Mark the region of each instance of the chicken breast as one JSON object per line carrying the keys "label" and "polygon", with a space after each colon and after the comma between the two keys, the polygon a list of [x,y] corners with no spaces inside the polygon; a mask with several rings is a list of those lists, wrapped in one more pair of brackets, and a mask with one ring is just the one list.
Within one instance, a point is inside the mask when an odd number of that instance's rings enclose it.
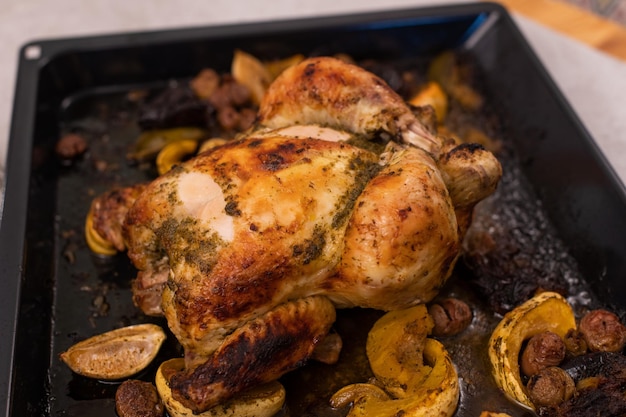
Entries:
{"label": "chicken breast", "polygon": [[140,270],[152,269],[166,254],[170,268],[168,285],[164,288],[163,309],[170,327],[184,347],[189,366],[202,362],[223,343],[224,337],[243,324],[287,301],[324,292],[324,279],[333,274],[343,252],[345,231],[356,200],[373,175],[380,169],[377,155],[346,144],[315,139],[292,139],[281,137],[249,138],[218,148],[176,168],[149,185],[130,210],[125,225],[129,257]]}

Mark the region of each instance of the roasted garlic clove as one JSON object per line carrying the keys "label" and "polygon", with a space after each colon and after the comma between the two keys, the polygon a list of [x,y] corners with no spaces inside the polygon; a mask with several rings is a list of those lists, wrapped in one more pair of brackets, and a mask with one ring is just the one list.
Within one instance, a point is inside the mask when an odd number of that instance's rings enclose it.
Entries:
{"label": "roasted garlic clove", "polygon": [[168,413],[172,417],[189,417],[195,415],[202,417],[270,417],[276,414],[281,408],[285,400],[285,388],[278,382],[274,381],[251,389],[240,394],[223,404],[219,405],[199,414],[194,414],[192,410],[184,406],[173,398],[168,382],[167,376],[182,370],[184,366],[184,358],[175,358],[162,363],[156,373],[155,384]]}
{"label": "roasted garlic clove", "polygon": [[521,347],[525,341],[537,334],[549,331],[559,335],[562,339],[572,329],[576,328],[575,316],[571,307],[565,298],[555,292],[545,292],[539,294],[507,313],[494,330],[488,343],[488,352],[491,363],[494,378],[498,386],[511,398],[530,408],[535,408],[527,393],[521,380],[519,359]]}
{"label": "roasted garlic clove", "polygon": [[139,372],[149,365],[157,354],[166,336],[161,327],[153,324],[140,324],[117,329],[86,339],[74,345],[60,355],[61,360],[67,364],[75,373],[88,377],[104,380],[115,380],[129,377]]}
{"label": "roasted garlic clove", "polygon": [[167,144],[157,155],[156,164],[159,175],[163,175],[173,168],[173,166],[182,162],[185,157],[194,153],[198,146],[198,142],[195,140],[188,139],[186,140],[182,140]]}
{"label": "roasted garlic clove", "polygon": [[371,368],[381,386],[370,384],[352,384],[341,389],[331,397],[331,406],[338,407],[353,402],[348,417],[373,416],[396,416],[401,415],[406,417],[453,416],[459,400],[459,389],[458,376],[448,352],[441,343],[433,339],[425,338],[433,326],[424,304],[405,310],[390,312],[377,321],[368,335],[366,349]]}

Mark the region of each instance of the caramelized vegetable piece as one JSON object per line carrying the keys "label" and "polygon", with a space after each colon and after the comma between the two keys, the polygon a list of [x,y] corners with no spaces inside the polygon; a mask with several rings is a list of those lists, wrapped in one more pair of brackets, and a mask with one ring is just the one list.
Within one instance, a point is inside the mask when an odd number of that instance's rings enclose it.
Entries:
{"label": "caramelized vegetable piece", "polygon": [[575,317],[571,307],[565,298],[555,292],[544,292],[532,298],[505,315],[493,332],[489,341],[488,349],[493,375],[498,386],[513,399],[531,408],[535,408],[521,381],[519,360],[520,350],[524,341],[537,334],[548,331],[552,332],[563,338],[569,330],[576,327]]}
{"label": "caramelized vegetable piece", "polygon": [[560,404],[556,412],[559,416],[578,417],[594,416],[611,417],[623,417],[626,413],[626,398],[624,394],[626,390],[626,356],[620,353],[608,352],[594,352],[572,358],[559,366],[573,378],[576,385],[576,394],[567,402]]}
{"label": "caramelized vegetable piece", "polygon": [[331,407],[339,409],[349,405],[358,400],[365,398],[373,399],[381,402],[388,401],[392,399],[383,389],[378,386],[371,383],[355,383],[342,388],[333,395],[331,399]]}
{"label": "caramelized vegetable piece", "polygon": [[231,66],[231,73],[236,82],[248,88],[251,94],[252,101],[258,105],[272,80],[271,74],[262,62],[252,55],[236,49]]}
{"label": "caramelized vegetable piece", "polygon": [[161,327],[153,324],[141,324],[117,329],[89,338],[74,345],[64,352],[60,354],[60,358],[76,373],[88,377],[106,380],[115,380],[132,376],[142,370],[150,364],[157,354],[166,336]]}
{"label": "caramelized vegetable piece", "polygon": [[113,256],[118,252],[112,243],[105,239],[94,229],[93,224],[93,212],[90,210],[86,218],[85,225],[85,238],[88,246],[91,251],[99,255],[109,256]]}
{"label": "caramelized vegetable piece", "polygon": [[423,106],[430,105],[435,111],[436,117],[439,124],[443,123],[447,114],[448,108],[448,99],[446,94],[437,82],[431,81],[426,84],[416,95],[409,99],[409,103],[414,106]]}
{"label": "caramelized vegetable piece", "polygon": [[85,238],[90,249],[97,254],[102,255],[113,255],[117,252],[121,252],[126,250],[126,245],[123,236],[122,227],[128,211],[135,201],[145,188],[146,184],[140,183],[134,185],[125,187],[115,187],[97,196],[93,199],[86,217],[85,226]]}
{"label": "caramelized vegetable piece", "polygon": [[196,415],[202,417],[271,417],[281,409],[285,399],[285,389],[279,382],[271,382],[241,393],[225,403],[214,407],[199,414],[194,414],[192,410],[184,406],[173,398],[168,382],[169,376],[184,369],[184,358],[176,358],[164,362],[157,371],[155,383],[159,394],[165,406],[170,417],[188,417]]}
{"label": "caramelized vegetable piece", "polygon": [[353,417],[360,416],[451,416],[455,412],[459,397],[458,377],[450,357],[442,344],[436,340],[426,338],[433,325],[424,304],[408,309],[388,313],[376,322],[369,334],[366,347],[370,365],[377,381],[382,387],[372,384],[355,384],[344,387],[332,396],[330,404],[334,407],[340,407],[352,402],[353,406],[347,416]]}
{"label": "caramelized vegetable piece", "polygon": [[198,141],[206,136],[206,130],[193,127],[181,127],[179,128],[152,130],[143,132],[139,137],[134,147],[133,151],[128,154],[128,158],[141,161],[153,158],[168,144],[179,141],[190,140]]}
{"label": "caramelized vegetable piece", "polygon": [[169,171],[173,166],[182,162],[185,157],[194,153],[198,146],[197,140],[180,140],[166,145],[159,153],[156,160],[156,164],[159,175],[162,175]]}
{"label": "caramelized vegetable piece", "polygon": [[483,99],[481,95],[469,85],[468,81],[469,77],[464,74],[458,62],[457,56],[452,52],[444,52],[432,61],[428,71],[428,76],[430,80],[435,81],[440,85],[447,94],[461,104],[465,109],[473,111],[479,110],[483,104]]}

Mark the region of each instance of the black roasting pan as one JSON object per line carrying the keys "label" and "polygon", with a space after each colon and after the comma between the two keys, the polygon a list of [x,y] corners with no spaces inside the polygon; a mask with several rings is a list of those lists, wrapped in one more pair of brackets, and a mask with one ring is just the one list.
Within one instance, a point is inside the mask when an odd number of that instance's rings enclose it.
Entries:
{"label": "black roasting pan", "polygon": [[67,126],[99,134],[88,150],[94,158],[123,161],[126,150],[115,138],[137,134],[120,115],[107,114],[123,94],[134,89],[165,85],[172,80],[188,79],[207,66],[227,72],[234,50],[240,48],[264,59],[296,54],[323,54],[346,53],[358,58],[403,58],[409,56],[431,56],[448,49],[469,51],[483,76],[484,87],[503,120],[507,137],[513,142],[524,171],[559,235],[590,285],[594,297],[617,311],[626,310],[626,204],[624,187],[545,70],[505,9],[492,3],[469,4],[295,20],[66,39],[33,41],[21,50],[7,163],[5,200],[0,237],[0,411],[5,416],[115,416],[112,395],[115,385],[75,377],[58,359],[58,353],[77,340],[123,325],[145,320],[131,303],[128,279],[133,273],[123,259],[105,262],[91,255],[82,238],[84,219],[92,198],[112,185],[146,179],[122,163],[119,169],[98,174],[87,159],[67,167],[54,155],[54,144]]}

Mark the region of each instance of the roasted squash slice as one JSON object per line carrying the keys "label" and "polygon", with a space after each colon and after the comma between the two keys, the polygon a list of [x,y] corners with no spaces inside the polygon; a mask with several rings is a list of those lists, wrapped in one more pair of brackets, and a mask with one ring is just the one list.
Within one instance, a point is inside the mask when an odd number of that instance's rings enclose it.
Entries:
{"label": "roasted squash slice", "polygon": [[459,386],[457,372],[448,353],[440,342],[426,337],[433,325],[424,304],[405,310],[390,312],[377,321],[369,333],[366,348],[371,367],[378,384],[354,384],[346,386],[333,395],[331,402],[332,407],[342,407],[353,402],[348,417],[367,416],[396,416],[401,415],[406,417],[449,416],[453,415],[457,407],[459,396]]}
{"label": "roasted squash slice", "polygon": [[576,323],[573,311],[567,300],[558,293],[550,292],[545,292],[539,294],[507,313],[494,330],[489,340],[488,351],[494,378],[499,388],[514,400],[530,408],[534,407],[521,380],[519,362],[520,351],[524,342],[539,333],[550,331],[562,337],[571,329],[576,329]]}

